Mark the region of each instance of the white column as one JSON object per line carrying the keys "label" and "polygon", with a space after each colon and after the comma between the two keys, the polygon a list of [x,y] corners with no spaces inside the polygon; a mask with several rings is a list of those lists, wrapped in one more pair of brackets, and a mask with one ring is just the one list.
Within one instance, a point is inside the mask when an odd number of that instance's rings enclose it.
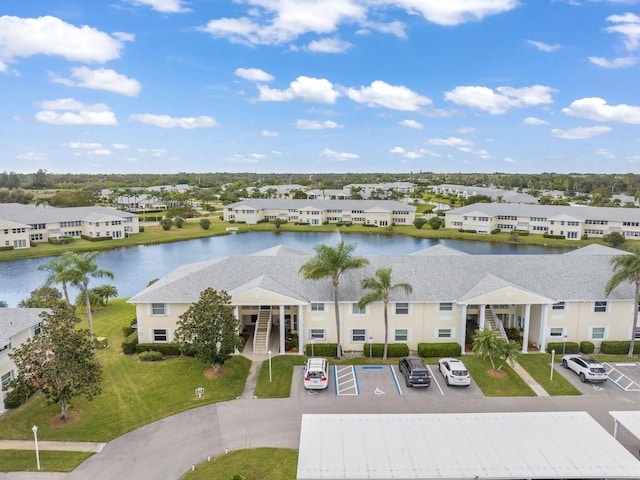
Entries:
{"label": "white column", "polygon": [[279,308],[279,322],[280,326],[279,345],[279,350],[280,354],[285,354],[285,331],[286,327],[285,314],[285,308],[282,304]]}
{"label": "white column", "polygon": [[298,305],[298,343],[299,341],[298,354],[303,355],[305,350],[305,346],[306,340],[305,336],[304,315],[304,305]]}
{"label": "white column", "polygon": [[486,306],[484,303],[480,306],[479,323],[479,329],[484,329],[485,327],[485,314]]}
{"label": "white column", "polygon": [[[233,313],[235,318],[239,320],[239,308],[238,306],[234,306],[233,309]],[[235,355],[239,353],[236,347],[234,350]],[[242,328],[242,324],[240,323],[238,328]],[[238,335],[242,332],[237,331],[236,334]]]}
{"label": "white column", "polygon": [[0,385],[0,413],[3,413],[6,409],[5,410],[4,398],[4,394],[2,389]]}
{"label": "white column", "polygon": [[539,339],[538,343],[540,352],[544,353],[546,350],[546,345],[548,318],[550,307],[549,303],[542,306],[542,317],[541,321]]}
{"label": "white column", "polygon": [[466,305],[461,305],[460,324],[459,342],[461,346],[461,351],[463,355],[465,354],[466,332],[466,322],[467,310],[468,306]]}
{"label": "white column", "polygon": [[523,334],[523,338],[522,353],[527,353],[528,351],[529,327],[530,329],[530,315],[531,305],[526,303],[525,308],[525,320]]}

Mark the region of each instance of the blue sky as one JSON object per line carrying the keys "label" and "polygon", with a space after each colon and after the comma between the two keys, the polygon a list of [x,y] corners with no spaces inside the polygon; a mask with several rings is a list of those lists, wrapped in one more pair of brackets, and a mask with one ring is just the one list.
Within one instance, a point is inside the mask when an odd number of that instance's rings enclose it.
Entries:
{"label": "blue sky", "polygon": [[639,173],[640,167],[640,0],[99,0],[0,0],[0,170],[30,173],[42,168],[54,173],[295,172],[550,172]]}

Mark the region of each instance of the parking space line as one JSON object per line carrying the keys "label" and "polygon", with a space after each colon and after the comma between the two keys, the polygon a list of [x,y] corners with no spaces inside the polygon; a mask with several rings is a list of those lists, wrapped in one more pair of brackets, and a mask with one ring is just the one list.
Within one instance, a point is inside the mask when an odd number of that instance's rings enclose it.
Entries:
{"label": "parking space line", "polygon": [[392,365],[388,365],[395,385],[397,393],[401,396],[403,395],[397,376],[394,369]]}
{"label": "parking space line", "polygon": [[334,373],[336,388],[336,395],[359,395],[359,391],[357,382],[357,378],[354,366],[342,366],[340,369],[336,364],[334,367]]}
{"label": "parking space line", "polygon": [[439,383],[436,379],[436,377],[431,369],[431,368],[428,364],[427,367],[429,370],[431,374],[432,380],[436,385],[442,396],[444,396],[444,392]]}
{"label": "parking space line", "polygon": [[[618,387],[625,391],[640,391],[640,384],[637,383],[630,378],[611,364],[607,362],[604,362],[603,365],[607,371],[607,375],[609,376],[609,380],[613,382]],[[629,364],[621,364],[621,366],[629,366]]]}

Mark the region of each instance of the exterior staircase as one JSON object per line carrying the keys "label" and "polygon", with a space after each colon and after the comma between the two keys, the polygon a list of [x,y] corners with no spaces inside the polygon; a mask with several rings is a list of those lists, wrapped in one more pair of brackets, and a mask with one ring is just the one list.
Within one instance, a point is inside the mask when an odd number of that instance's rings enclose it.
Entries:
{"label": "exterior staircase", "polygon": [[271,306],[261,306],[259,312],[258,318],[255,326],[253,340],[253,353],[267,353],[269,349],[269,343],[271,331]]}
{"label": "exterior staircase", "polygon": [[501,337],[508,341],[507,335],[501,320],[497,316],[490,306],[488,304],[485,308],[485,313],[484,326],[499,332]]}

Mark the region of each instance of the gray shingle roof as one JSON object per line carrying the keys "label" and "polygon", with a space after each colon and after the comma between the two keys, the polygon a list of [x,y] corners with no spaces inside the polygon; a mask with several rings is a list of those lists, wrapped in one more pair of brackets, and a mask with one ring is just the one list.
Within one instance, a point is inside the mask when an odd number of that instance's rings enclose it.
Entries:
{"label": "gray shingle roof", "polygon": [[70,221],[77,221],[81,220],[94,222],[133,217],[138,215],[111,208],[94,206],[61,208],[29,205],[25,205],[14,203],[5,203],[0,205],[0,219],[28,224]]}
{"label": "gray shingle roof", "polygon": [[334,210],[338,209],[355,210],[364,210],[374,208],[380,208],[387,211],[406,211],[413,212],[417,207],[392,200],[326,200],[304,199],[247,199],[242,201],[226,205],[224,209],[235,209],[244,206],[253,208],[257,210],[268,209],[293,209],[298,210],[306,208],[312,208],[322,210]]}
{"label": "gray shingle roof", "polygon": [[0,308],[0,346],[7,344],[12,337],[36,325],[42,321],[41,312],[48,312],[51,310],[38,308]]}
{"label": "gray shingle roof", "polygon": [[[376,269],[391,266],[394,283],[405,282],[412,285],[413,293],[407,296],[402,293],[391,299],[421,302],[448,302],[462,300],[473,287],[479,284],[490,274],[504,285],[510,285],[555,301],[605,300],[605,286],[612,274],[611,259],[615,255],[599,250],[581,255],[554,254],[536,255],[406,255],[366,256],[370,264],[364,269],[345,272],[340,283],[340,301],[357,302],[365,294],[360,286],[362,278],[374,276]],[[197,301],[201,291],[208,287],[229,292],[247,285],[252,281],[266,275],[276,280],[278,293],[290,290],[290,296],[298,300],[305,299],[310,302],[333,302],[333,293],[330,279],[304,280],[299,273],[300,267],[314,255],[237,255],[180,267],[131,298],[131,303],[165,303],[182,302],[191,303]],[[611,293],[609,300],[629,300],[634,298],[633,286],[623,283]]]}

